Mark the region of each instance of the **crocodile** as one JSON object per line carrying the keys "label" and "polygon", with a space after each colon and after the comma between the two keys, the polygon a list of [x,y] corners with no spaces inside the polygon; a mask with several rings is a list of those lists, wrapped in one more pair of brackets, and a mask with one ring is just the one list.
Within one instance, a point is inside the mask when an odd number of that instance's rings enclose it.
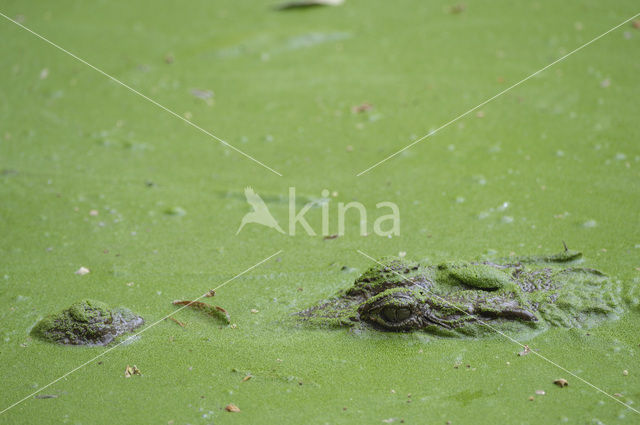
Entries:
{"label": "crocodile", "polygon": [[588,328],[603,320],[616,318],[623,312],[620,284],[598,270],[580,266],[582,253],[566,248],[558,254],[507,258],[494,261],[459,261],[428,264],[389,256],[378,261],[356,279],[352,286],[296,314],[301,320],[312,324],[376,329],[381,331],[402,332],[422,331],[443,336],[479,336],[494,332],[540,330],[551,327]]}

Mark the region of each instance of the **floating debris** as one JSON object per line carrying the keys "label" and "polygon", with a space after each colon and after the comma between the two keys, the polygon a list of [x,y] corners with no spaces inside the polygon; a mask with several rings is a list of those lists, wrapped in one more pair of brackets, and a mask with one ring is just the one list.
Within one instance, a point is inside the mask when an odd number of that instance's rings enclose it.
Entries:
{"label": "floating debris", "polygon": [[449,12],[452,14],[460,14],[466,10],[466,5],[461,3],[459,4],[457,4],[450,7]]}
{"label": "floating debris", "polygon": [[199,301],[179,300],[173,301],[173,305],[177,305],[182,306],[189,307],[200,310],[211,316],[224,318],[227,323],[230,323],[230,317],[227,311],[221,307],[217,306],[212,306],[208,304]]}
{"label": "floating debris", "polygon": [[330,235],[324,236],[323,240],[330,240],[338,238],[339,235],[337,234],[333,234],[335,235]]}
{"label": "floating debris", "polygon": [[165,210],[165,214],[173,216],[176,216],[181,217],[186,215],[188,213],[182,207],[176,206],[172,207]]}
{"label": "floating debris", "polygon": [[60,396],[53,394],[40,394],[33,397],[36,399],[52,399],[57,398]]}
{"label": "floating debris", "polygon": [[568,381],[564,379],[555,379],[553,383],[557,385],[562,388],[563,388],[569,385]]}
{"label": "floating debris", "polygon": [[239,408],[239,407],[232,403],[229,403],[225,408],[226,411],[229,412],[236,413],[241,411]]}
{"label": "floating debris", "polygon": [[93,209],[89,211],[89,215],[92,216],[97,216],[99,215],[99,211],[95,209]]}
{"label": "floating debris", "polygon": [[75,273],[77,275],[85,275],[91,272],[90,271],[88,268],[84,267],[80,267]]}
{"label": "floating debris", "polygon": [[276,5],[276,10],[280,10],[282,11],[286,10],[299,9],[305,9],[314,7],[325,6],[338,6],[344,3],[344,0],[301,0],[297,1],[294,1],[283,3],[277,6]]}
{"label": "floating debris", "polygon": [[169,316],[169,319],[177,324],[182,327],[186,327],[186,324],[178,320],[171,316]]}
{"label": "floating debris", "polygon": [[531,351],[529,346],[528,345],[524,345],[524,350],[518,353],[518,356],[524,356],[528,355]]}
{"label": "floating debris", "polygon": [[215,290],[211,289],[213,290],[208,291],[205,295],[204,293],[204,297],[211,297],[215,296],[216,293]]}
{"label": "floating debris", "polygon": [[36,324],[32,331],[33,335],[48,341],[68,345],[107,345],[120,335],[133,330],[144,324],[143,318],[134,314],[131,310],[122,307],[110,309],[102,302],[87,299],[73,304],[67,309],[57,314],[46,317]]}
{"label": "floating debris", "polygon": [[623,370],[622,374],[624,375],[622,376],[628,376],[629,373],[628,370]]}
{"label": "floating debris", "polygon": [[129,378],[134,375],[142,376],[141,372],[140,371],[137,367],[136,365],[131,366],[127,365],[124,373],[125,378]]}
{"label": "floating debris", "polygon": [[245,382],[251,379],[252,377],[252,375],[250,374],[246,375],[241,381],[241,382]]}
{"label": "floating debris", "polygon": [[259,313],[259,310],[255,309],[251,309],[250,311],[252,314],[256,314]]}
{"label": "floating debris", "polygon": [[204,100],[208,100],[212,98],[214,94],[211,90],[191,89],[191,94],[196,97]]}
{"label": "floating debris", "polygon": [[365,102],[364,103],[352,107],[351,110],[353,114],[361,113],[369,111],[373,109],[373,105],[369,103]]}
{"label": "floating debris", "polygon": [[544,395],[547,393],[543,390],[536,390],[535,393],[537,395]]}

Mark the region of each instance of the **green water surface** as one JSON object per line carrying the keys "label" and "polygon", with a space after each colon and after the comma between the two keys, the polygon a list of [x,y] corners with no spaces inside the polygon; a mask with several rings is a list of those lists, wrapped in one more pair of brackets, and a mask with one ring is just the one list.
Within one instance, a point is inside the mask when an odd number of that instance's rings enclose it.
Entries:
{"label": "green water surface", "polygon": [[[128,307],[152,324],[176,310],[171,301],[195,298],[278,251],[272,259],[223,286],[208,301],[228,309],[234,327],[187,309],[175,315],[187,327],[165,320],[38,393],[58,398],[29,398],[0,415],[2,424],[198,424],[227,423],[325,424],[354,423],[461,424],[640,423],[640,415],[535,355],[516,356],[523,348],[499,336],[478,339],[439,339],[423,334],[350,333],[346,330],[311,329],[297,325],[290,315],[350,285],[371,263],[358,249],[376,258],[406,252],[406,257],[430,262],[558,252],[565,243],[585,253],[585,263],[621,280],[626,292],[640,283],[640,105],[640,31],[629,23],[360,177],[356,174],[639,12],[634,1],[468,1],[462,13],[449,13],[455,2],[348,0],[343,6],[275,13],[270,1],[105,2],[3,0],[0,11],[280,172],[281,177],[240,155],[7,20],[0,19],[0,355],[0,411],[108,349],[55,346],[29,337],[29,331],[39,319],[85,297]],[[640,409],[640,311],[632,305],[623,317],[589,330],[556,329],[534,336],[511,336],[635,409]],[[368,237],[360,236],[358,214],[349,211],[344,236],[328,240],[322,238],[320,207],[306,215],[318,235],[309,237],[299,225],[295,237],[251,223],[236,235],[242,216],[250,210],[242,192],[251,185],[286,229],[289,187],[296,187],[299,209],[328,189],[331,233],[337,232],[337,202],[359,201],[368,209]],[[374,235],[372,228],[380,201],[396,202],[401,212],[401,234],[390,238]],[[124,377],[125,366],[136,364],[143,376]],[[351,109],[366,102],[373,108],[358,114]],[[562,389],[552,383],[560,377],[570,382]],[[239,406],[241,413],[225,412],[228,403]],[[82,266],[91,270],[86,276],[73,273]]]}

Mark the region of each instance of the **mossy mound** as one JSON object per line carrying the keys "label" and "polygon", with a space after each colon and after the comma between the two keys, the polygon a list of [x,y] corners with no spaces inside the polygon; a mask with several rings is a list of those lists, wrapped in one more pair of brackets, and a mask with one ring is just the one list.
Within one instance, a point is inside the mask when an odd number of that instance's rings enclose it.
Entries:
{"label": "mossy mound", "polygon": [[36,324],[31,333],[35,336],[47,341],[67,345],[107,345],[120,335],[133,330],[144,324],[143,318],[135,314],[130,310],[122,307],[111,309],[105,304],[99,301],[86,299],[73,304],[68,308],[57,314],[48,316]]}

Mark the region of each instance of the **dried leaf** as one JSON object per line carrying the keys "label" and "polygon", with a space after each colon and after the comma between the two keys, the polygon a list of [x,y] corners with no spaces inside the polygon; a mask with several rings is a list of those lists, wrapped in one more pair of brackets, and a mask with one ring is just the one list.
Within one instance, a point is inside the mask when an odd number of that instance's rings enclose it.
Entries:
{"label": "dried leaf", "polygon": [[181,322],[173,317],[170,316],[169,319],[176,323],[180,326],[184,328],[186,325],[185,323]]}
{"label": "dried leaf", "polygon": [[134,375],[138,375],[140,376],[142,375],[140,371],[137,367],[136,365],[131,366],[129,365],[126,366],[124,374],[125,378],[129,378]]}
{"label": "dried leaf", "polygon": [[213,317],[220,317],[224,319],[227,323],[230,323],[230,317],[227,311],[221,307],[217,306],[212,306],[208,304],[198,301],[180,300],[176,300],[172,302],[175,305],[185,306],[200,310]]}
{"label": "dried leaf", "polygon": [[556,379],[554,382],[554,384],[558,385],[559,387],[563,388],[569,385],[567,380],[563,379]]}
{"label": "dried leaf", "polygon": [[524,350],[518,353],[518,356],[524,356],[530,353],[531,351],[529,346],[528,345],[524,345]]}
{"label": "dried leaf", "polygon": [[240,411],[239,407],[234,404],[230,403],[225,408],[225,409],[227,412],[231,412],[235,413],[240,412]]}

